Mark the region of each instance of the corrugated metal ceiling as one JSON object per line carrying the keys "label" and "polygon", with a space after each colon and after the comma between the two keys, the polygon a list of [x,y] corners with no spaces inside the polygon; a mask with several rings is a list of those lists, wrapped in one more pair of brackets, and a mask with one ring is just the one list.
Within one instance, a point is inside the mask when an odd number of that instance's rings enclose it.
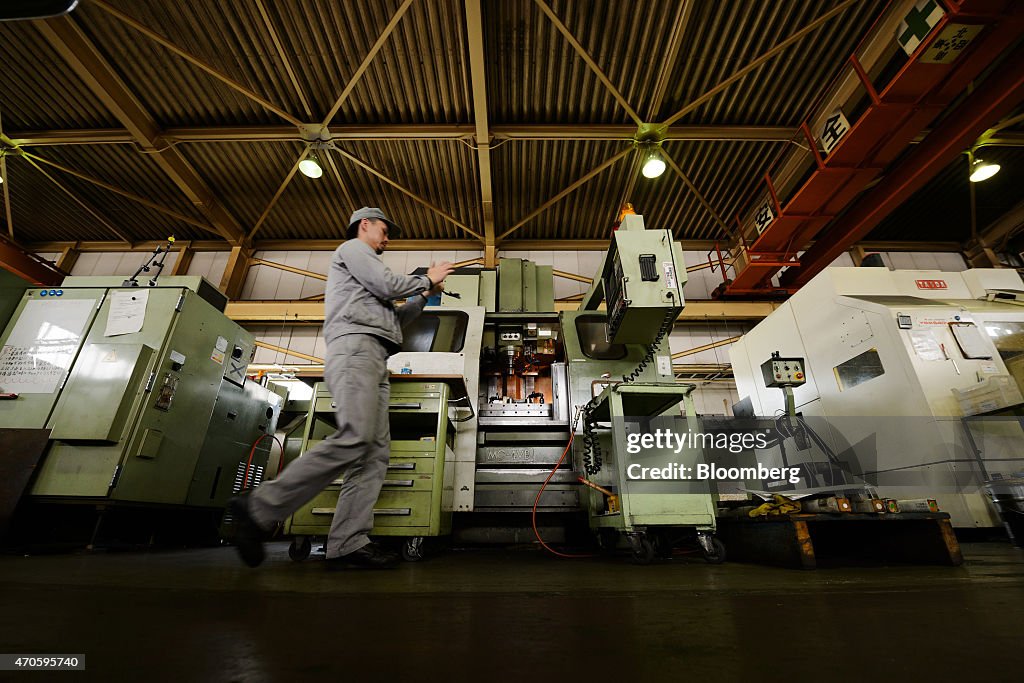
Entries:
{"label": "corrugated metal ceiling", "polygon": [[[354,206],[384,205],[413,239],[464,239],[470,236],[441,212],[480,235],[484,233],[466,13],[463,0],[379,0],[272,2],[85,0],[71,18],[162,129],[215,129],[170,142],[196,170],[212,196],[251,234],[304,148],[303,134],[309,135],[334,107],[389,24],[394,28],[341,104],[331,126],[375,125],[379,133],[400,125],[399,139],[336,139],[334,144],[419,197],[420,203],[338,152],[331,151],[341,179],[328,167],[319,181],[295,175],[258,228],[256,239],[333,239]],[[633,120],[534,0],[481,1],[488,125],[492,126],[565,125],[551,140],[492,139],[491,167],[495,233],[501,235],[600,164],[631,145]],[[841,3],[801,1],[556,0],[548,6],[642,119],[659,122]],[[0,57],[7,67],[0,112],[4,132],[16,139],[33,131],[58,131],[88,145],[25,145],[26,150],[136,194],[203,224],[208,222],[180,188],[126,132],[118,144],[102,144],[85,134],[89,128],[124,132],[125,126],[70,68],[32,22],[0,24]],[[796,127],[886,4],[885,0],[851,3],[843,12],[680,119],[677,125]],[[723,226],[672,170],[653,182],[636,176],[636,156],[630,153],[511,233],[509,239],[601,239],[622,200],[630,200],[652,225],[671,227],[682,239],[724,238]],[[763,173],[786,147],[787,142],[667,140],[664,147],[718,215],[728,223],[747,204]],[[24,242],[118,238],[13,152],[7,157],[16,238]],[[80,199],[102,213],[112,226],[133,240],[158,239],[172,229],[181,238],[211,239],[207,231],[51,169]],[[281,116],[168,50],[144,32],[150,31],[283,110]],[[891,239],[953,239],[965,232],[958,224],[935,230],[885,223],[874,234]],[[623,125],[616,140],[585,139],[595,125]],[[273,127],[275,140],[236,140],[260,137],[237,129],[252,126]],[[446,125],[447,139],[426,139],[417,126]],[[294,121],[313,124],[301,131]]]}

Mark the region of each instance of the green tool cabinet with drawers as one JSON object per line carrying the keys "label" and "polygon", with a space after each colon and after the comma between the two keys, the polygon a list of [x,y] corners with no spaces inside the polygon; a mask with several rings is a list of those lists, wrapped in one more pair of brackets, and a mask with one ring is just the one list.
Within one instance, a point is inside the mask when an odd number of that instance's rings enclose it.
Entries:
{"label": "green tool cabinet with drawers", "polygon": [[[451,531],[453,448],[455,431],[448,418],[449,386],[441,381],[411,381],[404,376],[402,382],[392,382],[389,411],[391,434],[391,450],[386,478],[374,509],[374,526],[371,535],[402,537],[401,555],[408,561],[422,560],[424,538],[445,535]],[[343,481],[340,477],[292,515],[286,523],[285,532],[294,536],[288,553],[293,560],[301,561],[310,555],[313,538],[327,537]],[[318,383],[305,429],[302,448],[303,454],[335,431],[334,403],[325,383]]]}

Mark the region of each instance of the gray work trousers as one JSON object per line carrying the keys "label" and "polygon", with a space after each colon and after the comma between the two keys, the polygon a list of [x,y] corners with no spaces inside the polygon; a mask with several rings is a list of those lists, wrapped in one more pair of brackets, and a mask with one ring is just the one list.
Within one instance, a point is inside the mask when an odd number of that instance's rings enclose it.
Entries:
{"label": "gray work trousers", "polygon": [[382,343],[373,336],[361,334],[343,335],[329,345],[325,368],[325,380],[335,403],[337,431],[287,466],[279,477],[256,488],[250,497],[249,512],[256,524],[268,530],[276,523],[285,519],[343,473],[344,480],[328,537],[326,552],[328,559],[348,554],[369,543],[368,535],[373,525],[373,509],[386,475],[390,449],[390,433],[388,411],[390,387],[386,362],[388,354]]}

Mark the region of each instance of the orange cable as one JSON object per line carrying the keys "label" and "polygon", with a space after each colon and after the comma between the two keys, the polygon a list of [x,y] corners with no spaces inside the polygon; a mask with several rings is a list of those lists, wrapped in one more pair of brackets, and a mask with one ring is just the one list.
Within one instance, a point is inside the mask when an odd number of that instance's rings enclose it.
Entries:
{"label": "orange cable", "polygon": [[562,553],[548,546],[542,538],[537,527],[536,514],[537,516],[537,508],[541,497],[549,482],[564,460],[570,449],[574,438],[574,430],[570,434],[570,438],[561,456],[547,477],[539,490],[532,508],[532,525],[535,536],[544,549],[556,556],[564,558],[576,559],[581,558],[593,558],[598,556],[593,554],[574,554]]}
{"label": "orange cable", "polygon": [[279,464],[278,476],[283,468],[284,448],[280,441],[274,436],[266,433],[260,436],[253,444],[249,453],[243,478],[241,490],[245,490],[247,487],[250,468],[255,451],[262,440],[269,437],[275,441],[281,450],[281,458]]}

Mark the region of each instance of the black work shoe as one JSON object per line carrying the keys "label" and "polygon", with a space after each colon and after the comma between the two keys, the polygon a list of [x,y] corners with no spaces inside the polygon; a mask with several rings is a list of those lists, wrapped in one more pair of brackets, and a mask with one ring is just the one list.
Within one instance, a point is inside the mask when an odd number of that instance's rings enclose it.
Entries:
{"label": "black work shoe", "polygon": [[399,557],[395,554],[387,551],[372,542],[355,551],[335,558],[328,558],[326,567],[330,571],[352,568],[379,569],[395,568],[399,562]]}
{"label": "black work shoe", "polygon": [[232,517],[233,534],[228,538],[235,546],[242,561],[249,567],[258,567],[263,561],[265,556],[263,545],[263,541],[266,534],[255,522],[249,513],[249,505],[248,492],[230,499],[227,505],[227,511]]}

